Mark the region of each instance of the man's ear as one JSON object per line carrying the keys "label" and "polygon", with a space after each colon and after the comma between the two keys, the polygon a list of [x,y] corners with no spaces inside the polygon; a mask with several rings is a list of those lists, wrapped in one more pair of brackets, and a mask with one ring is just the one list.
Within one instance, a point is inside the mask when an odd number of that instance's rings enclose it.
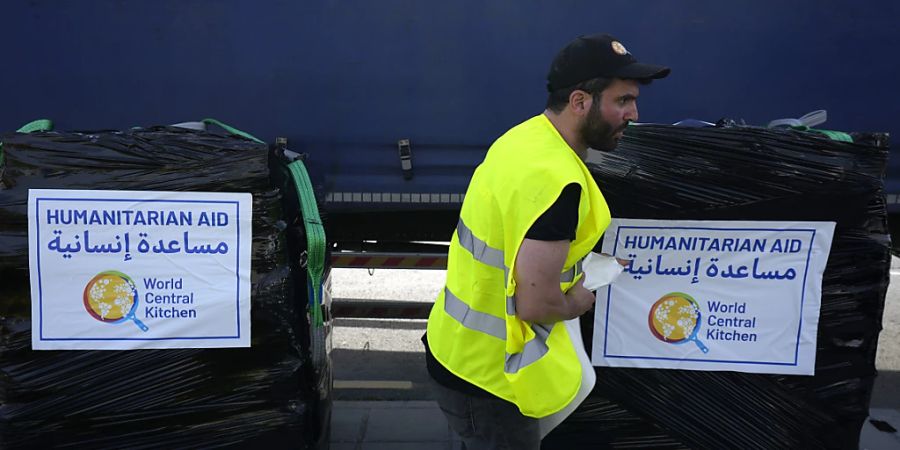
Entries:
{"label": "man's ear", "polygon": [[584,91],[575,89],[569,96],[569,106],[577,116],[586,116],[590,110],[593,99],[591,95]]}

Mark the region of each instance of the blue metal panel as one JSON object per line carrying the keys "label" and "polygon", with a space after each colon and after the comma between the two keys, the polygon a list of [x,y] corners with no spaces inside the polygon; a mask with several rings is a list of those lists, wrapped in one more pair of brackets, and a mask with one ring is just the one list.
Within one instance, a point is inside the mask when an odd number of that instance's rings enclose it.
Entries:
{"label": "blue metal panel", "polygon": [[[640,103],[642,121],[672,122],[689,117],[708,120],[730,117],[761,125],[774,118],[796,117],[816,108],[830,111],[826,128],[854,131],[898,131],[900,88],[892,76],[898,71],[900,4],[890,1],[855,2],[715,1],[507,1],[462,0],[447,2],[404,0],[83,0],[67,2],[44,0],[7,0],[2,5],[0,92],[0,129],[9,130],[35,118],[53,118],[60,129],[122,128],[216,117],[268,140],[281,135],[310,151],[312,169],[331,190],[376,191],[398,186],[410,192],[463,191],[470,171],[492,140],[511,126],[543,110],[544,76],[555,51],[578,34],[606,31],[616,35],[640,60],[672,66],[672,76],[645,88]],[[414,167],[426,171],[447,170],[445,180],[417,175],[403,186],[395,151],[398,138],[412,140]]]}

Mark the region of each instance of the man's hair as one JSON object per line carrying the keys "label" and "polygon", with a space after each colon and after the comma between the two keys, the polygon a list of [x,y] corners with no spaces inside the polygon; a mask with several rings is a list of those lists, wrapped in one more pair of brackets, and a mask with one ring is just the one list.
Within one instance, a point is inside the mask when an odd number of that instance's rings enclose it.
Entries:
{"label": "man's hair", "polygon": [[[598,77],[582,82],[570,87],[563,88],[550,92],[547,99],[546,108],[556,113],[560,113],[568,103],[571,93],[576,90],[580,90],[586,92],[596,99],[601,98],[603,91],[612,83],[613,79],[609,78]],[[638,83],[642,85],[649,85],[653,81],[650,79],[638,79]]]}
{"label": "man's hair", "polygon": [[558,89],[549,93],[547,100],[546,107],[555,113],[559,113],[564,110],[569,101],[569,98],[573,91],[580,90],[586,92],[595,97],[599,97],[606,88],[612,83],[612,79],[599,77],[584,81],[572,86]]}

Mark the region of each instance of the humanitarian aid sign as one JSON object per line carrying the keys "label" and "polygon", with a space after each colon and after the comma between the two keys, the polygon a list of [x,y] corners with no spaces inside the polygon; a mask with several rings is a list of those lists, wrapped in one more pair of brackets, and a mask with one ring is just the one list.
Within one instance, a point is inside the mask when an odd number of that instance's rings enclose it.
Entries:
{"label": "humanitarian aid sign", "polygon": [[63,190],[31,189],[29,193],[29,251],[32,306],[32,347],[37,350],[250,347],[250,264],[252,199],[249,193],[225,193]]}
{"label": "humanitarian aid sign", "polygon": [[821,299],[822,277],[829,254],[834,228],[834,222],[660,221],[654,220],[614,219],[605,234],[602,248],[605,253],[633,261],[612,284],[598,291],[592,361],[599,366],[739,371],[743,372],[814,375],[817,330]]}

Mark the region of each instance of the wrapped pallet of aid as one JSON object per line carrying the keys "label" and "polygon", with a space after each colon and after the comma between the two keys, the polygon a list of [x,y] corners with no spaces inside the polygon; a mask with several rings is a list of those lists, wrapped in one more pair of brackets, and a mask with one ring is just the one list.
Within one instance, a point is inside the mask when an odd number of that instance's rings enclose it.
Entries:
{"label": "wrapped pallet of aid", "polygon": [[116,132],[73,133],[42,131],[1,134],[3,160],[0,193],[0,401],[0,439],[3,448],[48,448],[63,445],[77,448],[203,448],[291,442],[297,448],[311,448],[324,439],[330,408],[326,369],[313,363],[305,282],[294,266],[299,259],[289,248],[291,220],[282,190],[271,185],[268,146],[250,137],[173,127],[155,127]]}
{"label": "wrapped pallet of aid", "polygon": [[856,448],[876,378],[875,357],[889,275],[890,251],[882,178],[888,153],[887,135],[767,129],[729,125],[702,128],[646,125],[630,127],[618,148],[595,159],[589,165],[615,217],[596,250],[630,261],[616,281],[598,290],[595,311],[582,317],[583,338],[596,373],[596,385],[587,399],[544,440],[544,448]]}

